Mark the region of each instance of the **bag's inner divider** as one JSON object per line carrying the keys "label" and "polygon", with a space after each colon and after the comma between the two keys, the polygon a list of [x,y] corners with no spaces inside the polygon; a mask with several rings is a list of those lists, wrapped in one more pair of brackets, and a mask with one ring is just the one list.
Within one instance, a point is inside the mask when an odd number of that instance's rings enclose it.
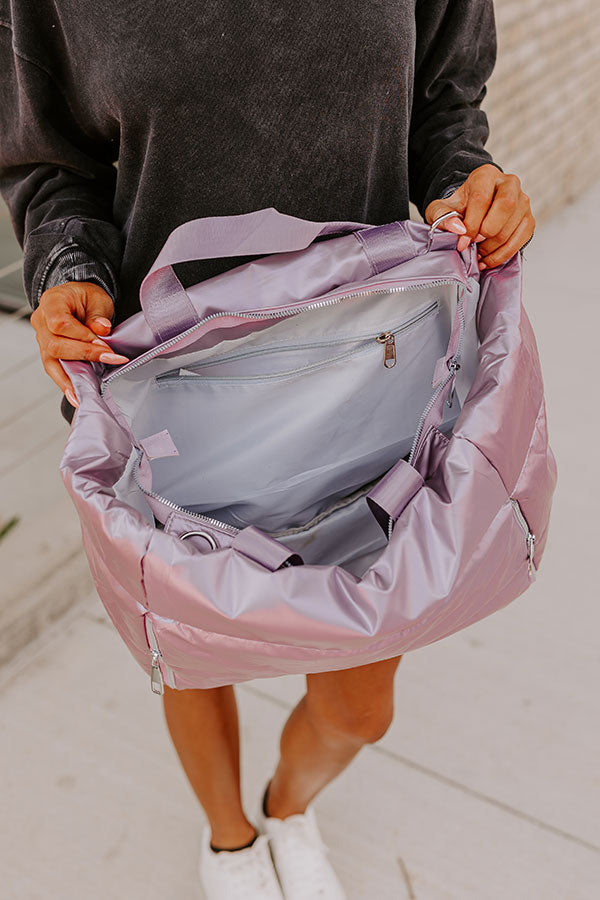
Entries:
{"label": "bag's inner divider", "polygon": [[[153,492],[190,511],[205,514],[240,528],[252,524],[272,534],[304,528],[327,510],[340,516],[336,502],[383,475],[399,458],[407,456],[420,416],[432,392],[431,378],[436,360],[445,353],[457,300],[457,286],[452,284],[405,290],[392,290],[338,300],[335,304],[308,309],[264,327],[210,347],[157,358],[114,380],[111,393],[128,419],[137,442],[166,429],[179,454],[151,461]],[[457,401],[446,413],[442,428],[449,431],[461,408]]]}

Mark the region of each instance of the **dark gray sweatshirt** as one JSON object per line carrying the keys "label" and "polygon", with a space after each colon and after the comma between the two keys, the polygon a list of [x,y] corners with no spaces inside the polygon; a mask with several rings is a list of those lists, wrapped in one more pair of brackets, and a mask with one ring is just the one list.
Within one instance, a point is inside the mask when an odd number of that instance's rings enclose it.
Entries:
{"label": "dark gray sweatshirt", "polygon": [[[24,251],[24,284],[34,308],[44,288],[66,280],[96,280],[117,299],[117,322],[139,310],[139,284],[172,229],[191,218],[235,214],[272,206],[287,214],[314,220],[354,220],[377,224],[409,217],[409,198],[423,216],[427,203],[460,185],[474,168],[493,161],[484,147],[489,127],[480,105],[497,56],[493,0],[306,0],[302,4],[281,0],[217,0],[168,2],[153,0],[0,0],[0,190],[9,208],[15,233]],[[185,286],[244,261],[232,259],[182,264],[176,269]]]}

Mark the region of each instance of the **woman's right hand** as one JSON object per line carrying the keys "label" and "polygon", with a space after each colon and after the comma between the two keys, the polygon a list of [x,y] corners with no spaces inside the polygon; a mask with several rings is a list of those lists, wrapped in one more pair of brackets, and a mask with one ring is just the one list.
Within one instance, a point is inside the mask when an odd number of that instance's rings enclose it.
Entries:
{"label": "woman's right hand", "polygon": [[120,365],[128,361],[127,357],[115,354],[104,339],[110,334],[114,306],[111,296],[96,283],[71,281],[51,288],[43,292],[38,306],[31,316],[31,323],[34,327],[44,369],[64,393],[71,405],[79,406],[72,384],[58,360],[83,360],[100,362],[111,365]]}

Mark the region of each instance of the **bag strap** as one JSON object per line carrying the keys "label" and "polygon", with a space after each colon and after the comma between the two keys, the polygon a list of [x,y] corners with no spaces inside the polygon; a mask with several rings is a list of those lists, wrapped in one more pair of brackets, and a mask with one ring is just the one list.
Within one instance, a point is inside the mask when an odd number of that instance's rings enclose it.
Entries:
{"label": "bag strap", "polygon": [[402,221],[382,226],[373,226],[347,221],[323,223],[300,219],[279,212],[272,207],[242,215],[201,218],[189,221],[175,228],[169,236],[141,284],[140,299],[144,317],[159,344],[197,324],[199,315],[173,269],[173,265],[184,262],[206,259],[281,253],[304,249],[320,236],[356,232],[370,262],[374,274],[414,257],[420,250]]}
{"label": "bag strap", "polygon": [[424,478],[415,468],[404,459],[400,459],[377,483],[366,496],[368,506],[389,540],[393,524],[410,501],[424,484]]}
{"label": "bag strap", "polygon": [[172,231],[141,284],[140,299],[145,318],[156,339],[161,342],[191,327],[199,321],[199,317],[191,301],[172,268],[177,263],[199,260],[286,252],[303,249],[311,244],[316,237],[330,233],[353,231],[368,226],[352,222],[323,223],[304,220],[280,213],[273,207],[241,215],[200,218],[183,223]]}

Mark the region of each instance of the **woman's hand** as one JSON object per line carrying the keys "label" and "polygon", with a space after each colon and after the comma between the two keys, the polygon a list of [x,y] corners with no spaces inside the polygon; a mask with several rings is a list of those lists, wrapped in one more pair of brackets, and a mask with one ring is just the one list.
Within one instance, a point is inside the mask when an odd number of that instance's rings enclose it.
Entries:
{"label": "woman's hand", "polygon": [[65,394],[69,402],[75,407],[79,405],[72,385],[59,360],[80,360],[95,361],[113,365],[123,364],[129,360],[125,357],[114,353],[102,337],[107,337],[111,329],[111,318],[113,314],[113,301],[109,294],[95,283],[71,281],[51,288],[43,292],[38,306],[31,316],[31,322],[35,330],[44,369]]}
{"label": "woman's hand", "polygon": [[450,217],[439,224],[439,228],[461,235],[457,243],[457,250],[462,251],[473,241],[478,242],[479,269],[490,268],[504,263],[529,241],[533,234],[536,223],[531,211],[529,196],[523,192],[519,178],[515,175],[502,173],[496,166],[485,164],[472,171],[464,183],[447,198],[432,201],[425,210],[426,221],[430,224],[445,213],[455,210],[463,217]]}

